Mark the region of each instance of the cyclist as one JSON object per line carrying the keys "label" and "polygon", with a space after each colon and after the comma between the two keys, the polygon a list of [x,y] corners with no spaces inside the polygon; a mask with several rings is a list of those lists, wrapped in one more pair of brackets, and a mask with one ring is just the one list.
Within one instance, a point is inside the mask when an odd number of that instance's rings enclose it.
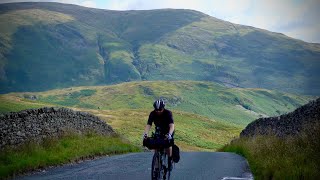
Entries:
{"label": "cyclist", "polygon": [[[164,100],[160,99],[155,101],[153,105],[154,109],[150,114],[148,120],[143,136],[143,138],[147,138],[148,137],[148,133],[151,128],[153,121],[157,129],[160,129],[160,133],[164,135],[166,139],[173,141],[174,131],[174,121],[172,116],[172,112],[169,110],[165,109],[165,105]],[[172,146],[171,146],[165,150],[168,155],[168,166],[169,170],[172,170]]]}

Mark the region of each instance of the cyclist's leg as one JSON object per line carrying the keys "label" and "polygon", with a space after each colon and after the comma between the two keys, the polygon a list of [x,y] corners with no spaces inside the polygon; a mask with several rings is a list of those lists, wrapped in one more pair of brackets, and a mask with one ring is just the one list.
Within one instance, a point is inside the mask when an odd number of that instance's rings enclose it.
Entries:
{"label": "cyclist's leg", "polygon": [[[168,156],[168,157],[172,157],[172,145],[168,148],[166,148],[166,152]],[[172,138],[171,142],[174,142],[174,134],[175,134],[173,131]]]}
{"label": "cyclist's leg", "polygon": [[[158,169],[159,169],[159,162],[160,160],[158,156],[156,156],[156,162],[158,163],[155,164],[155,168]],[[154,153],[155,154],[157,154],[157,150],[155,148]]]}
{"label": "cyclist's leg", "polygon": [[162,165],[164,165],[161,169],[163,174],[161,175],[163,175],[163,179],[166,179],[167,171],[168,170],[167,167],[167,155],[165,151],[162,155],[161,160],[162,158]]}
{"label": "cyclist's leg", "polygon": [[[168,147],[170,148],[166,148],[166,152],[168,156],[168,168],[170,172],[172,169],[172,146]],[[174,134],[175,133],[173,133],[172,138]],[[172,140],[173,142],[173,137]]]}
{"label": "cyclist's leg", "polygon": [[170,148],[166,148],[166,152],[168,156],[168,157],[172,157],[172,146],[168,147]]}
{"label": "cyclist's leg", "polygon": [[170,172],[172,169],[172,146],[166,149],[166,153],[168,156],[167,155],[168,160],[167,163],[168,161],[168,166],[167,166]]}

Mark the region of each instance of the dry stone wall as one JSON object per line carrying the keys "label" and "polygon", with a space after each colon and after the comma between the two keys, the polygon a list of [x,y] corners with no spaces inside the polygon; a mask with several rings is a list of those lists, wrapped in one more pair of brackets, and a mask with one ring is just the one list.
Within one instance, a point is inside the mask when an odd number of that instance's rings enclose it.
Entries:
{"label": "dry stone wall", "polygon": [[300,133],[304,128],[308,128],[312,129],[312,125],[316,123],[320,123],[320,97],[319,99],[314,100],[290,113],[282,115],[278,117],[262,118],[256,120],[251,123],[241,132],[240,137],[248,136],[265,135],[275,135],[279,137],[283,137],[289,135],[295,135]]}
{"label": "dry stone wall", "polygon": [[110,135],[114,134],[112,127],[108,125],[97,117],[88,113],[76,111],[70,109],[64,108],[52,108],[44,107],[46,108],[35,109],[31,109],[18,112],[14,112],[0,115],[0,148],[11,145],[18,145],[23,143],[29,140],[33,140],[40,141],[48,137],[56,137],[71,131],[77,133],[84,133],[89,131],[93,131],[99,134],[106,135]]}

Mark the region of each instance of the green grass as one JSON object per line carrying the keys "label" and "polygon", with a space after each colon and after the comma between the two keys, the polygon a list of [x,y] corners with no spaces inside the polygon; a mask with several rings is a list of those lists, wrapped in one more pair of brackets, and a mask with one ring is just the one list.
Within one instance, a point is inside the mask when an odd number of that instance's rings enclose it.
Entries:
{"label": "green grass", "polygon": [[[47,96],[45,101],[43,102],[48,103],[55,104],[63,106],[77,106],[75,105],[85,108],[90,108],[94,109],[98,107],[94,105],[96,104],[91,103],[89,104],[79,100],[82,98],[89,98],[96,93],[96,90],[92,89],[83,89],[79,91],[74,91],[70,93],[66,94],[63,97],[59,97],[52,95]],[[41,99],[41,94],[40,97]]]}
{"label": "green grass", "polygon": [[27,109],[34,108],[40,108],[46,105],[43,104],[38,102],[36,102],[36,103],[31,100],[27,100],[25,99],[21,101],[20,102],[17,98],[11,97],[8,98],[8,96],[0,95],[0,113],[15,112]]}
{"label": "green grass", "polygon": [[[176,143],[180,146],[182,151],[214,151],[221,147],[239,134],[242,128],[233,124],[222,123],[199,115],[178,111],[173,111],[173,116],[175,124],[175,135]],[[152,109],[146,110],[134,110],[130,109],[116,110],[99,110],[81,109],[81,111],[85,111],[96,115],[113,127],[114,130],[128,140],[134,145],[141,146],[141,136],[147,123],[147,121],[149,114]],[[151,130],[154,131],[154,124]]]}
{"label": "green grass", "polygon": [[320,143],[319,139],[320,135],[320,123],[306,128],[304,132],[298,136],[294,136],[280,139],[280,138],[273,136],[260,136],[252,138],[241,138],[233,141],[221,149],[221,151],[234,152],[244,156],[248,160],[250,167],[255,179],[320,179],[320,170],[319,172],[320,163],[319,159],[320,157]]}
{"label": "green grass", "polygon": [[138,152],[142,149],[125,142],[119,137],[105,136],[93,134],[81,135],[69,134],[59,138],[54,138],[46,139],[40,144],[33,142],[28,143],[16,148],[8,148],[0,150],[0,178],[11,176],[28,171],[50,166],[58,165],[97,156],[119,154],[131,152]]}
{"label": "green grass", "polygon": [[[88,112],[98,116],[114,128],[117,132],[125,137],[133,144],[138,146],[141,145],[141,134],[146,124],[149,113],[152,109],[152,103],[156,98],[163,97],[166,102],[166,107],[174,112],[174,117],[176,124],[176,134],[177,142],[186,150],[213,151],[221,147],[228,142],[240,132],[243,127],[253,120],[263,115],[272,116],[291,111],[295,108],[307,102],[312,97],[294,95],[261,89],[251,89],[227,88],[218,84],[205,82],[185,81],[155,81],[153,82],[133,82],[107,86],[75,87],[35,93],[13,93],[1,96],[7,101],[2,101],[3,105],[7,103],[21,104],[21,108],[28,107],[28,103],[32,103],[32,105],[55,106],[62,106]],[[29,100],[24,97],[36,96],[38,100]],[[8,109],[3,109],[3,111],[8,111]]]}
{"label": "green grass", "polygon": [[[70,108],[80,111],[85,111],[93,114],[99,117],[113,127],[116,132],[121,135],[134,145],[141,146],[141,134],[145,127],[149,113],[152,109],[153,97],[145,97],[140,93],[156,94],[160,93],[143,84],[128,83],[120,85],[115,85],[122,89],[115,88],[114,86],[92,87],[76,87],[65,89],[50,91],[38,94],[30,93],[23,93],[2,95],[2,100],[0,105],[12,104],[19,105],[19,108],[12,108],[2,109],[3,112],[18,111],[32,107],[55,106],[62,106]],[[172,109],[168,103],[168,109],[173,110],[176,127],[176,134],[177,142],[185,152],[193,150],[200,151],[213,151],[221,147],[240,132],[242,126],[214,120],[214,118],[210,118],[192,113],[184,112],[176,109]],[[168,96],[170,91],[176,95],[174,89],[168,89],[169,87],[173,88],[176,86],[168,86],[167,91]],[[33,100],[25,99],[25,97],[29,98],[32,96],[36,96],[39,100]],[[162,87],[162,83],[153,83],[157,87]],[[115,93],[114,96],[103,94],[111,92]],[[173,103],[180,99],[168,99]],[[37,101],[45,98],[48,101]],[[86,103],[90,107],[85,107]],[[80,102],[75,104],[72,102]],[[124,102],[127,99],[131,100]],[[90,106],[95,104],[95,107]]]}
{"label": "green grass", "polygon": [[[244,126],[253,120],[263,116],[274,116],[289,112],[311,100],[314,97],[303,96],[262,89],[252,89],[228,88],[215,83],[208,82],[186,81],[144,81],[142,82],[133,82],[107,86],[76,87],[37,93],[30,93],[38,96],[38,102],[80,108],[85,108],[106,110],[129,109],[146,109],[152,107],[152,102],[156,99],[160,97],[164,98],[169,109],[194,113],[213,119],[220,121],[227,122]],[[89,95],[82,95],[84,91],[93,92]],[[24,92],[12,95],[23,97]]]}

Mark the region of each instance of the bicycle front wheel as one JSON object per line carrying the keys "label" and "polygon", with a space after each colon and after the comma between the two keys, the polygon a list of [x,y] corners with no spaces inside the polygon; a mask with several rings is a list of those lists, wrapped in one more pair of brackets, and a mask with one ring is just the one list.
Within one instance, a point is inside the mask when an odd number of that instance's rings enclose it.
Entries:
{"label": "bicycle front wheel", "polygon": [[160,179],[159,163],[158,159],[159,159],[157,155],[157,153],[154,153],[152,162],[151,173],[151,178],[152,180],[156,180]]}

